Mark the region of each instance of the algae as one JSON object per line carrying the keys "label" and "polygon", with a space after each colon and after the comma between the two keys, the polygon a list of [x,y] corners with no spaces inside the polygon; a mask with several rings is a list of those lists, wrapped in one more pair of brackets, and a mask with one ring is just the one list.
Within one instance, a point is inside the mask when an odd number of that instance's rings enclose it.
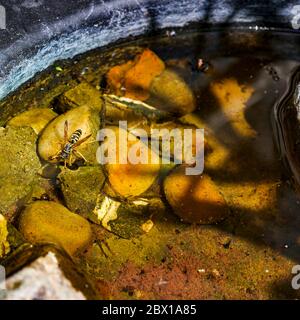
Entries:
{"label": "algae", "polygon": [[0,214],[0,259],[4,256],[9,253],[10,249],[10,245],[8,239],[8,233],[7,222],[3,215]]}
{"label": "algae", "polygon": [[40,176],[38,174],[41,164],[36,152],[36,146],[37,136],[31,127],[10,127],[5,129],[3,128],[0,129],[0,137],[1,141],[0,148],[0,175],[1,179],[0,192],[0,213],[4,215],[8,220],[12,218],[15,212],[21,208],[30,198],[33,186],[40,180]]}
{"label": "algae", "polygon": [[92,108],[96,109],[101,110],[102,103],[101,96],[101,92],[95,88],[87,82],[83,82],[78,85],[62,94],[59,99],[59,107],[62,112],[66,112],[66,111],[80,106],[87,105]]}
{"label": "algae", "polygon": [[97,200],[104,183],[105,179],[104,175],[103,170],[100,166],[83,166],[85,167],[80,167],[76,170],[62,169],[61,173],[58,176],[63,197],[65,203],[68,208],[73,212],[78,213],[86,217],[90,215],[93,211],[97,204]]}

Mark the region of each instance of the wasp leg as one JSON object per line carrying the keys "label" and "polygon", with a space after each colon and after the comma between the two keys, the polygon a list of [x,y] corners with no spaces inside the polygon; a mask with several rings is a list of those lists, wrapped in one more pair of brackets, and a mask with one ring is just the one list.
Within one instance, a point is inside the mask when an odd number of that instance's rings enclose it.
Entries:
{"label": "wasp leg", "polygon": [[48,159],[51,161],[51,160],[55,160],[60,158],[60,155],[61,151],[59,151],[54,155],[49,157]]}
{"label": "wasp leg", "polygon": [[86,158],[78,151],[77,150],[73,150],[73,154],[74,153],[76,157],[82,158],[85,162],[88,162]]}
{"label": "wasp leg", "polygon": [[72,152],[69,157],[69,160],[68,163],[70,167],[72,164]]}
{"label": "wasp leg", "polygon": [[91,140],[93,141],[85,142],[85,144],[89,144],[97,142],[99,143],[101,141],[95,140]]}

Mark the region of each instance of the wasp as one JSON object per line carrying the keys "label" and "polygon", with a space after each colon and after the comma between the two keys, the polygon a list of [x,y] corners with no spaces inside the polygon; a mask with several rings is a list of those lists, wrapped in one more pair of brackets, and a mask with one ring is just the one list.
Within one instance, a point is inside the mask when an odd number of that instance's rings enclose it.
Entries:
{"label": "wasp", "polygon": [[58,159],[64,161],[64,165],[66,168],[67,162],[70,167],[72,164],[72,159],[73,155],[78,158],[82,158],[86,163],[87,161],[85,158],[76,148],[83,143],[88,140],[91,136],[91,134],[81,139],[80,139],[82,135],[82,131],[81,129],[77,129],[76,131],[72,133],[70,137],[68,139],[68,121],[66,120],[64,124],[64,141],[61,145],[61,149],[58,153],[53,156],[49,157],[49,160],[53,160]]}

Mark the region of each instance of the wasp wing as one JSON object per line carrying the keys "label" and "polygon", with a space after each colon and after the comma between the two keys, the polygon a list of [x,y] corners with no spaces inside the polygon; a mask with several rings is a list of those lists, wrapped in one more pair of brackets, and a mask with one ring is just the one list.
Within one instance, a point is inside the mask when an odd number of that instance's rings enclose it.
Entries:
{"label": "wasp wing", "polygon": [[83,138],[77,142],[73,145],[73,149],[75,147],[77,147],[89,139],[92,135],[93,134],[89,134],[89,135]]}
{"label": "wasp wing", "polygon": [[64,144],[67,143],[68,139],[68,120],[65,120],[64,127]]}

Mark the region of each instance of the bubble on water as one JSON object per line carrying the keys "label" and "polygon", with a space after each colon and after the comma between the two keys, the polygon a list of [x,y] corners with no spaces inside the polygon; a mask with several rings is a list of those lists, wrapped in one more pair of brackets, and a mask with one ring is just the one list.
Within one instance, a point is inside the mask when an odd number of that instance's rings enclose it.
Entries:
{"label": "bubble on water", "polygon": [[276,70],[273,66],[268,65],[267,64],[264,68],[268,74],[272,77],[273,80],[277,82],[278,80],[279,82],[280,78]]}

